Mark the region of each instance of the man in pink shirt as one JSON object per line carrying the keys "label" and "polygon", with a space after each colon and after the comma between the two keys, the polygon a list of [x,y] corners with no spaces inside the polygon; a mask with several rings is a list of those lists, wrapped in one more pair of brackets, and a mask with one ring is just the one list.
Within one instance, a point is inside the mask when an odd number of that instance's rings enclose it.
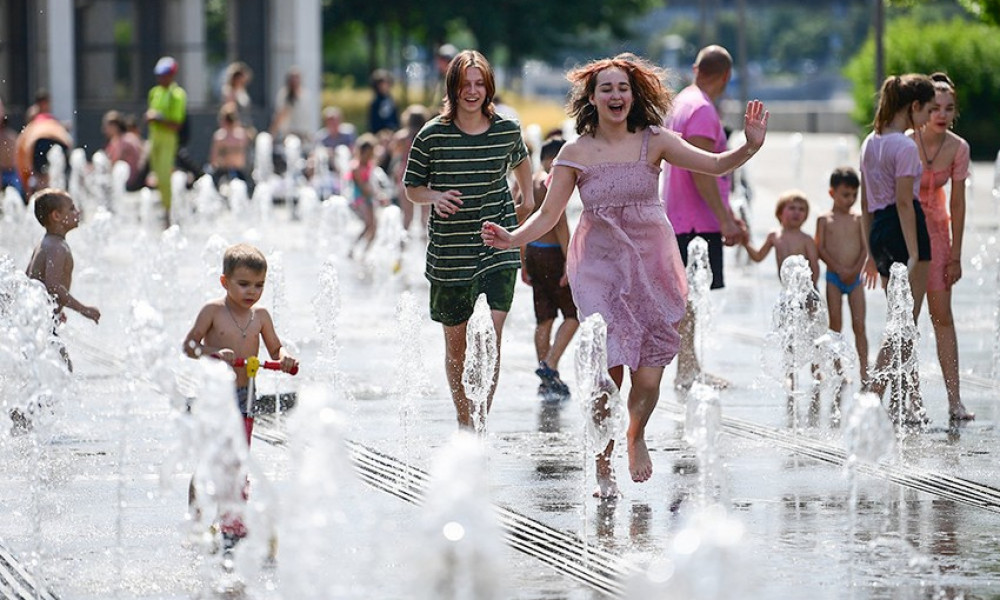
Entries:
{"label": "man in pink shirt", "polygon": [[[710,264],[713,276],[712,289],[724,288],[722,245],[732,246],[743,243],[747,238],[745,223],[735,218],[729,206],[729,178],[706,175],[675,167],[668,167],[662,190],[668,216],[676,232],[682,258],[687,265],[688,244],[696,237],[702,237],[708,243]],[[727,138],[714,102],[724,93],[731,75],[732,59],[728,51],[721,46],[711,45],[700,50],[693,66],[694,82],[676,95],[666,125],[690,143],[705,150],[716,153],[725,150]],[[694,349],[695,319],[690,305],[679,327],[681,343],[677,359],[676,388],[687,389],[695,381],[721,388],[727,387],[728,383],[722,379],[703,373]]]}

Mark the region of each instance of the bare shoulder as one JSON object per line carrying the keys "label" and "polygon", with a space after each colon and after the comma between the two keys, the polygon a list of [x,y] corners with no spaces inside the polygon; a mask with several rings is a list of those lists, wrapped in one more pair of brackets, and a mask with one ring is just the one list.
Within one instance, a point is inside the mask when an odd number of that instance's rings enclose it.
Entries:
{"label": "bare shoulder", "polygon": [[268,310],[262,307],[255,306],[251,309],[254,319],[258,320],[262,323],[272,323],[272,318]]}
{"label": "bare shoulder", "polygon": [[590,158],[593,152],[592,149],[593,141],[590,136],[581,136],[574,140],[565,144],[560,150],[554,162],[553,171],[555,166],[569,166],[561,163],[568,162],[586,166],[591,162]]}

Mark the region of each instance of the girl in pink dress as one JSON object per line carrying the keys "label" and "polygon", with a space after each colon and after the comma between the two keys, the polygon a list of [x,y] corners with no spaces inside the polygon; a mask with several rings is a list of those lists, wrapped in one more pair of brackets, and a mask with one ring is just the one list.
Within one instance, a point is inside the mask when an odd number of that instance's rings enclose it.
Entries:
{"label": "girl in pink dress", "polygon": [[[513,233],[489,221],[482,226],[483,242],[498,249],[522,246],[553,228],[576,187],[585,208],[569,246],[567,272],[581,319],[598,312],[608,324],[607,346],[609,374],[620,389],[626,365],[630,372],[628,444],[629,468],[632,481],[643,482],[652,476],[652,464],[643,433],[658,399],[663,371],[677,353],[679,342],[677,326],[686,309],[687,282],[674,234],[657,193],[660,164],[664,160],[684,168],[714,175],[726,174],[747,161],[763,144],[768,116],[759,100],[748,103],[745,120],[747,142],[742,147],[716,154],[700,150],[659,125],[670,107],[671,95],[662,82],[662,72],[643,59],[626,53],[575,69],[567,75],[573,87],[567,111],[575,120],[579,138],[565,145],[553,165],[551,182],[542,207]],[[613,440],[597,457],[598,495],[605,498],[619,494],[610,462]]]}
{"label": "girl in pink dress", "polygon": [[[925,213],[931,244],[931,257],[927,288],[928,306],[936,341],[938,355],[948,397],[950,422],[955,423],[974,419],[975,415],[967,410],[961,401],[957,339],[951,306],[951,287],[962,277],[961,254],[966,210],[965,181],[969,173],[970,151],[967,142],[950,130],[957,114],[954,84],[943,72],[931,75],[935,90],[930,119],[923,127],[914,131],[910,136],[916,141],[924,168],[920,184],[920,200]],[[950,195],[945,193],[945,184],[951,180]]]}

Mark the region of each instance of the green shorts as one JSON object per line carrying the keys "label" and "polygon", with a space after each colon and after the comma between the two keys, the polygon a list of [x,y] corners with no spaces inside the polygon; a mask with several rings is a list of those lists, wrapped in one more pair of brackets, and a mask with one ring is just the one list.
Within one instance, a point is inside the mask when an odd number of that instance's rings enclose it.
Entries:
{"label": "green shorts", "polygon": [[432,283],[430,287],[430,309],[431,319],[446,326],[455,326],[464,323],[472,316],[476,300],[481,293],[485,293],[490,309],[509,313],[512,303],[517,275],[517,269],[503,269],[484,274],[466,285],[448,286]]}

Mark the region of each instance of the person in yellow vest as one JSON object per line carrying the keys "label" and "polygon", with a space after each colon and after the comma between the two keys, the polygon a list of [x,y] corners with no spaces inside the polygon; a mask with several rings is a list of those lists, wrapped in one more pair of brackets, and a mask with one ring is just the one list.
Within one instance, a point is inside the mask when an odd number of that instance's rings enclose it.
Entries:
{"label": "person in yellow vest", "polygon": [[179,146],[179,131],[186,119],[186,91],[175,82],[178,65],[174,58],[166,56],[159,59],[154,68],[157,84],[148,92],[148,107],[144,117],[148,124],[150,148],[149,162],[151,170],[155,173],[163,207],[165,211],[165,223],[169,226],[172,191],[170,179]]}

